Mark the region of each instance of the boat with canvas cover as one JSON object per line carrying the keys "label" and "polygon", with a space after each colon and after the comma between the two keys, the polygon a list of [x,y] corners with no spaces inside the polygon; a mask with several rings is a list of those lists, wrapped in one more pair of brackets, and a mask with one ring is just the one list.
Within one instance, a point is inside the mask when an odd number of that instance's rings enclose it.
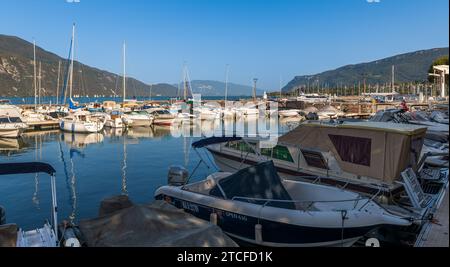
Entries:
{"label": "boat with canvas cover", "polygon": [[187,172],[180,168],[176,170],[172,168],[169,174],[169,185],[158,188],[154,195],[157,200],[163,200],[201,219],[213,222],[222,228],[225,233],[235,238],[255,245],[270,246],[350,246],[370,231],[382,225],[399,226],[407,226],[411,224],[410,220],[393,214],[384,209],[369,198],[364,197],[359,194],[333,187],[303,182],[280,179],[272,161],[267,161],[240,170],[235,173],[218,172],[209,176],[204,180],[190,184],[171,175],[178,172]]}
{"label": "boat with canvas cover", "polygon": [[[281,177],[285,179],[318,182],[330,185],[344,186],[348,189],[363,193],[389,197],[402,191],[401,178],[400,173],[410,166],[416,171],[423,144],[426,128],[414,125],[364,122],[328,122],[308,121],[301,124],[293,130],[279,137],[276,145],[264,149],[264,141],[259,138],[239,138],[216,143],[207,144],[203,145],[212,155],[216,164],[220,170],[232,172],[265,160],[273,160],[276,167]],[[317,177],[321,177],[320,181],[316,181]]]}
{"label": "boat with canvas cover", "polygon": [[59,242],[57,234],[57,210],[56,185],[55,170],[51,165],[38,162],[32,162],[28,163],[0,163],[0,175],[10,175],[34,173],[45,173],[50,175],[52,203],[52,217],[51,221],[46,221],[43,226],[43,227],[32,230],[24,230],[18,227],[17,224],[2,222],[0,220],[0,247],[59,247]]}

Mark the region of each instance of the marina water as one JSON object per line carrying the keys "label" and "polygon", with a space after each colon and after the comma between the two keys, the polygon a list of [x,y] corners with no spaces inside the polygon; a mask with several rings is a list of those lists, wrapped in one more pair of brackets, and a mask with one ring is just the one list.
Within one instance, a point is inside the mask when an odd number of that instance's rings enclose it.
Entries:
{"label": "marina water", "polygon": [[[170,165],[182,165],[191,172],[199,162],[198,154],[191,148],[191,144],[202,137],[187,137],[173,134],[169,127],[160,127],[154,126],[124,130],[105,130],[98,134],[77,134],[55,130],[25,133],[21,139],[0,139],[0,163],[41,161],[51,164],[56,170],[59,219],[72,219],[75,223],[82,219],[97,217],[100,201],[104,198],[120,194],[126,194],[136,203],[148,203],[152,201],[154,192],[158,187],[167,184],[167,173]],[[6,222],[17,222],[27,230],[39,225],[49,216],[51,203],[50,180],[47,174],[4,175],[0,181],[0,202],[7,209]],[[202,179],[217,170],[211,160],[208,167],[201,163],[191,179],[192,181]],[[292,125],[280,123],[280,131],[285,133]],[[207,151],[199,150],[205,160],[211,159],[203,154]]]}

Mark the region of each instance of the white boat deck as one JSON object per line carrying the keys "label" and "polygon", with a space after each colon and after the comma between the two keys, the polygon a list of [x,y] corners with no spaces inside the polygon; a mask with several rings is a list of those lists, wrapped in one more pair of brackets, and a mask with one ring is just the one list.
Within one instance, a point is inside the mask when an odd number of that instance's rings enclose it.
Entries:
{"label": "white boat deck", "polygon": [[449,247],[449,202],[448,189],[447,187],[443,201],[436,214],[435,215],[435,221],[431,225],[428,235],[422,239],[421,246],[424,247]]}

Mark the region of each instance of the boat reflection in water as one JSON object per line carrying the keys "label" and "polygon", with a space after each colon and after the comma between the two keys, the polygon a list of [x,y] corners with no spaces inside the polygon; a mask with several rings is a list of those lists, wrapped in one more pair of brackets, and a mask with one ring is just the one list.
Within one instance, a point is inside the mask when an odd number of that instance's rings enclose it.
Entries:
{"label": "boat reflection in water", "polygon": [[100,143],[104,141],[104,137],[103,133],[93,133],[87,134],[83,133],[79,133],[61,132],[61,140],[70,145],[70,147],[82,148],[88,146],[86,145]]}
{"label": "boat reflection in water", "polygon": [[19,151],[19,150],[24,148],[28,146],[27,145],[22,138],[13,139],[9,138],[0,138],[0,153],[3,153],[8,154],[12,151]]}

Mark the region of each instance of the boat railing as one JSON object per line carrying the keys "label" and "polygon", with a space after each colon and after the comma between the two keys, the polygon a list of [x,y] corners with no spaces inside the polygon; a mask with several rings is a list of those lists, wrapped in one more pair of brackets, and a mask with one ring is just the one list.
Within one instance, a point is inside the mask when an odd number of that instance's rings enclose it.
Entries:
{"label": "boat railing", "polygon": [[280,203],[303,204],[308,204],[307,208],[298,209],[296,204],[296,210],[309,211],[314,204],[319,203],[335,203],[354,202],[353,209],[357,208],[358,204],[361,201],[368,201],[362,205],[365,206],[372,201],[373,198],[366,197],[362,196],[359,197],[354,199],[332,200],[287,200],[269,199],[257,198],[243,197],[235,196],[230,200],[243,200],[248,202],[251,203],[252,201],[257,202],[265,202],[261,205],[261,209],[267,206],[271,203]]}

